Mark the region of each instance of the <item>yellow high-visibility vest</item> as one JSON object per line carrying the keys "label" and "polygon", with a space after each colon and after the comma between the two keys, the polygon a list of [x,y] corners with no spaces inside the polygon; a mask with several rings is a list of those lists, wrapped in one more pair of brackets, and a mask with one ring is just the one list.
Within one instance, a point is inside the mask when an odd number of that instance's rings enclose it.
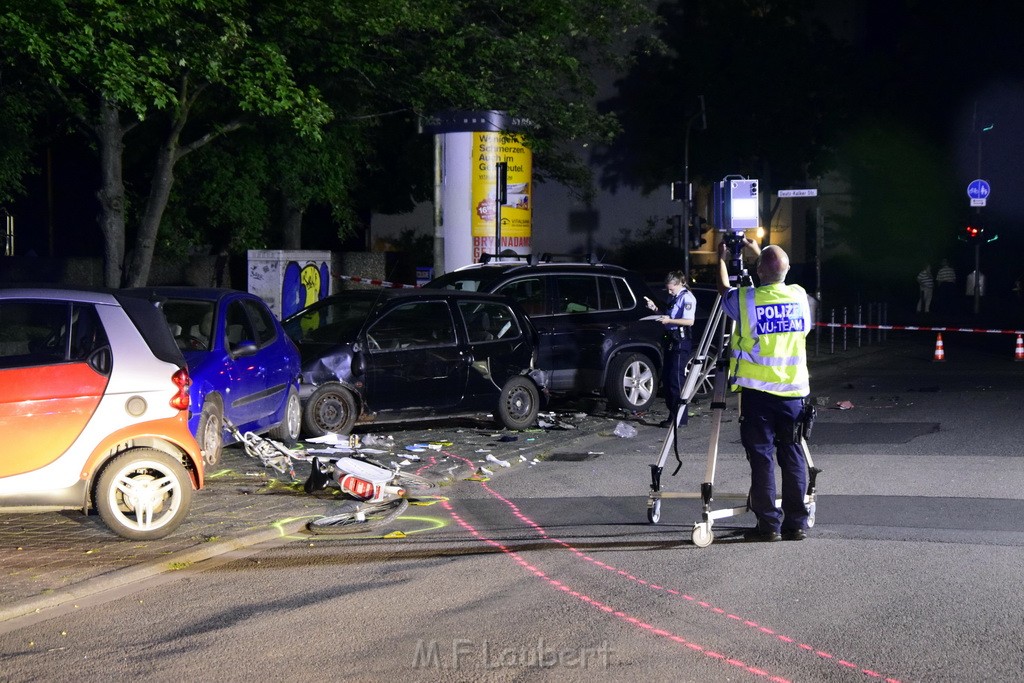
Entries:
{"label": "yellow high-visibility vest", "polygon": [[803,397],[809,394],[809,377],[807,367],[805,338],[812,326],[811,311],[805,290],[801,286],[778,283],[759,287],[741,287],[738,291],[739,316],[735,331],[730,340],[730,374],[732,391],[748,388],[786,397]]}

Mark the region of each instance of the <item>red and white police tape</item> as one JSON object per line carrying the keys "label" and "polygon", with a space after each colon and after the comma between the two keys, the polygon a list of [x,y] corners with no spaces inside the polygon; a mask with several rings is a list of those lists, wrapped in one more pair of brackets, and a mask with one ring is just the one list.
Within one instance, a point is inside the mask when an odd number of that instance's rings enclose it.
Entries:
{"label": "red and white police tape", "polygon": [[388,288],[417,288],[417,285],[412,285],[399,283],[395,283],[377,279],[363,278],[364,277],[341,275],[332,273],[332,276],[341,280],[345,280],[357,283]]}
{"label": "red and white police tape", "polygon": [[[1024,330],[1013,330],[935,326],[885,325],[857,324],[847,323],[832,323],[818,322],[815,326],[827,328],[836,328],[895,331],[900,330],[906,331],[957,332],[995,334],[1012,334],[1017,335],[1024,334]],[[332,273],[332,277],[357,283],[388,288],[418,288],[418,285],[412,285],[356,276],[342,275]]]}
{"label": "red and white police tape", "polygon": [[1013,330],[995,329],[928,326],[882,325],[875,325],[840,323],[832,323],[818,322],[815,326],[829,328],[884,330],[925,331],[934,332],[959,332],[993,334],[1012,334],[1017,335],[1024,334],[1024,330],[1015,329]]}

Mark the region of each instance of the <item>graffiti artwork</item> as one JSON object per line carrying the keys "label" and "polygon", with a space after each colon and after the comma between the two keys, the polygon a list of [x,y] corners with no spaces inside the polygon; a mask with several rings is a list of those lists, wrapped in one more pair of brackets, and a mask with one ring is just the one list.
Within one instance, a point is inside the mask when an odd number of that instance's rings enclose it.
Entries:
{"label": "graffiti artwork", "polygon": [[313,303],[327,296],[329,292],[329,265],[325,262],[318,263],[310,262],[302,264],[296,261],[290,261],[286,265],[282,282],[281,300],[282,304],[282,317],[286,318]]}

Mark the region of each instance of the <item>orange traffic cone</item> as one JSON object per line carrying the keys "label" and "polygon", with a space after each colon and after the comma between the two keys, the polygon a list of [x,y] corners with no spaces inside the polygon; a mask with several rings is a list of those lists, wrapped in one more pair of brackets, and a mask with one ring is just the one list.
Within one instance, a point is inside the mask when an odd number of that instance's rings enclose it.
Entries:
{"label": "orange traffic cone", "polygon": [[1024,337],[1018,333],[1016,340],[1016,345],[1014,359],[1016,361],[1024,361]]}
{"label": "orange traffic cone", "polygon": [[942,334],[938,333],[935,346],[933,358],[933,362],[941,362],[945,360],[944,348],[943,345]]}

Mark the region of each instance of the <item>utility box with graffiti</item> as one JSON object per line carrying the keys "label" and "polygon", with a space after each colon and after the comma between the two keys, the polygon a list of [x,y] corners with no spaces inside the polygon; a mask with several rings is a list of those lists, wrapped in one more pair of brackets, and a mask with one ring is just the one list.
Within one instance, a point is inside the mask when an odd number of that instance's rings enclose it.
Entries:
{"label": "utility box with graffiti", "polygon": [[312,303],[328,296],[331,292],[331,279],[330,272],[332,255],[330,251],[272,250],[248,250],[248,291],[262,298],[279,318],[283,319],[297,312]]}

